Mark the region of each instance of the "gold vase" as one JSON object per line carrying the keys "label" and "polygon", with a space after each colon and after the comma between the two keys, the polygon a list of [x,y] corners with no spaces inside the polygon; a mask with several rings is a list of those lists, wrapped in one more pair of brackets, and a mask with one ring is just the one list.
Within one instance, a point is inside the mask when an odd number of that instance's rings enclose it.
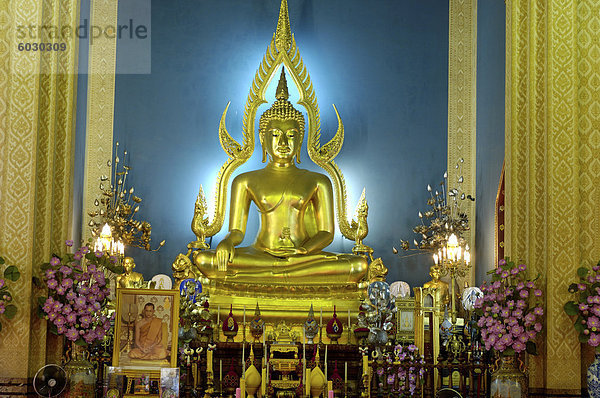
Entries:
{"label": "gold vase", "polygon": [[525,398],[528,394],[528,381],[525,367],[522,361],[515,355],[501,355],[494,365],[498,368],[491,373],[491,379],[490,390],[491,398],[516,398],[520,397]]}
{"label": "gold vase", "polygon": [[69,382],[68,398],[82,398],[93,397],[95,394],[95,389],[96,377],[94,368],[88,359],[89,354],[87,352],[84,347],[72,343],[70,351],[70,359],[65,365],[65,370],[67,374]]}

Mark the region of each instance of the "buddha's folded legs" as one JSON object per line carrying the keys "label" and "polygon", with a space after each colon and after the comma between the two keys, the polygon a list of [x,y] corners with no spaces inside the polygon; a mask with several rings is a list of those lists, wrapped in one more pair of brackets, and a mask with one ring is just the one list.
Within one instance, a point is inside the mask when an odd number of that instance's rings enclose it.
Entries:
{"label": "buddha's folded legs", "polygon": [[310,284],[329,283],[338,284],[357,283],[363,278],[367,271],[367,260],[360,256],[322,252],[314,254],[292,256],[284,258],[276,257],[251,247],[236,249],[234,260],[228,264],[226,272],[218,272],[214,251],[199,252],[194,258],[194,262],[205,276],[211,279],[220,279],[233,282],[285,284]]}

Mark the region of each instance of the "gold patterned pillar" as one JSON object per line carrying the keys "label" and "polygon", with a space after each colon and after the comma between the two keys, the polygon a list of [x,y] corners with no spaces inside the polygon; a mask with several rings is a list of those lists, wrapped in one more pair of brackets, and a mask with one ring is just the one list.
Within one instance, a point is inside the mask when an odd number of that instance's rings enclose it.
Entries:
{"label": "gold patterned pillar", "polygon": [[595,264],[600,258],[600,99],[598,95],[600,88],[600,3],[594,0],[508,0],[506,23],[506,193],[507,255],[528,264],[532,277],[541,272],[546,295],[546,330],[538,341],[539,357],[530,357],[530,387],[548,392],[581,394],[581,350],[571,319],[564,314],[563,304],[572,297],[567,291],[568,284],[576,278],[578,266]]}
{"label": "gold patterned pillar", "polygon": [[[46,323],[36,318],[35,296],[44,292],[32,291],[32,276],[39,276],[39,264],[49,260],[51,252],[63,250],[63,242],[69,235],[68,225],[71,202],[74,114],[76,86],[77,38],[72,36],[63,37],[50,32],[61,32],[62,27],[68,25],[75,27],[78,21],[79,4],[78,0],[50,0],[36,1],[17,0],[8,2],[0,2],[0,116],[0,254],[11,264],[18,265],[22,276],[16,283],[9,283],[18,307],[17,317],[10,321],[3,320],[3,329],[0,334],[0,379],[12,378],[22,380],[32,376],[45,363]],[[64,48],[42,51],[34,49],[41,43],[64,44]]]}
{"label": "gold patterned pillar", "polygon": [[[117,38],[102,35],[93,41],[89,48],[88,85],[86,133],[86,143],[84,185],[83,199],[82,234],[85,241],[92,235],[88,226],[89,218],[88,213],[96,209],[94,202],[99,191],[100,177],[107,174],[107,163],[112,157],[114,104]],[[117,20],[118,0],[93,0],[91,4],[91,15],[90,26],[113,27],[117,26]]]}
{"label": "gold patterned pillar", "polygon": [[[450,0],[449,5],[448,108],[448,189],[457,188],[459,184],[459,177],[464,178],[461,187],[462,191],[475,197],[476,193],[476,76],[477,54],[476,48],[477,40],[477,0]],[[462,209],[468,216],[470,229],[465,236],[470,248],[474,248],[476,219],[475,201],[463,200],[460,204]],[[472,285],[474,280],[477,261],[475,253],[470,274],[465,279]]]}

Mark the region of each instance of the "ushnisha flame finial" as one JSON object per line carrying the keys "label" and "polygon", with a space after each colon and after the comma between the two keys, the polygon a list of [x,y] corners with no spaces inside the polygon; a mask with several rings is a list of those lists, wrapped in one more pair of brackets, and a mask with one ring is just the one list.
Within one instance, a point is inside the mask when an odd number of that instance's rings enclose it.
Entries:
{"label": "ushnisha flame finial", "polygon": [[287,0],[282,0],[281,3],[279,16],[274,39],[276,47],[279,52],[287,52],[290,47],[292,42],[291,35],[291,31],[288,10]]}
{"label": "ushnisha flame finial", "polygon": [[278,100],[288,100],[289,96],[286,77],[285,76],[285,69],[286,68],[282,67],[281,73],[276,92],[275,98]]}

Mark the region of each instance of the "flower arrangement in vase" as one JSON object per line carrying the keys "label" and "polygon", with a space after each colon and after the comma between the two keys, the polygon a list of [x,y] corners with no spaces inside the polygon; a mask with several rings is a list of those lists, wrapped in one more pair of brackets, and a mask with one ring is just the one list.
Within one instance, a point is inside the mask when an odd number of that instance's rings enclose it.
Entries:
{"label": "flower arrangement in vase", "polygon": [[475,301],[475,313],[480,316],[477,326],[480,330],[486,350],[494,350],[504,355],[525,352],[532,354],[537,354],[535,339],[542,329],[542,322],[541,318],[544,314],[542,295],[542,291],[536,284],[539,275],[533,280],[528,279],[526,273],[527,268],[525,264],[517,264],[508,258],[499,261],[499,266],[492,272],[492,280],[490,284],[484,283],[480,288],[485,295]]}
{"label": "flower arrangement in vase", "polygon": [[490,284],[484,283],[480,288],[484,295],[475,301],[475,313],[481,317],[477,322],[486,350],[493,350],[500,354],[500,358],[492,368],[490,387],[490,396],[506,398],[523,397],[528,397],[528,378],[524,364],[517,354],[525,352],[533,355],[537,354],[535,340],[537,335],[542,329],[542,317],[544,313],[542,295],[542,291],[535,283],[539,276],[532,280],[527,278],[527,268],[525,264],[518,265],[507,257],[499,261],[498,267],[491,272],[492,280]]}
{"label": "flower arrangement in vase", "polygon": [[[58,335],[63,335],[70,341],[83,346],[102,340],[109,330],[110,326],[110,317],[107,306],[110,291],[106,284],[105,269],[118,274],[123,272],[122,267],[117,265],[117,257],[109,256],[102,251],[91,252],[87,246],[83,246],[74,253],[67,253],[61,257],[54,255],[49,262],[41,265],[45,284],[48,289],[48,296],[37,298],[40,305],[39,315],[49,321],[48,326],[51,332]],[[72,246],[73,242],[67,240],[67,246]]]}
{"label": "flower arrangement in vase", "polygon": [[[17,267],[13,265],[9,265],[4,271],[4,275],[3,278],[0,278],[0,313],[8,320],[13,319],[17,312],[17,307],[12,301],[12,295],[8,289],[6,282],[7,280],[14,282],[20,278],[20,274]],[[0,257],[0,266],[5,264],[4,258]],[[2,324],[0,321],[0,332],[2,329]]]}

